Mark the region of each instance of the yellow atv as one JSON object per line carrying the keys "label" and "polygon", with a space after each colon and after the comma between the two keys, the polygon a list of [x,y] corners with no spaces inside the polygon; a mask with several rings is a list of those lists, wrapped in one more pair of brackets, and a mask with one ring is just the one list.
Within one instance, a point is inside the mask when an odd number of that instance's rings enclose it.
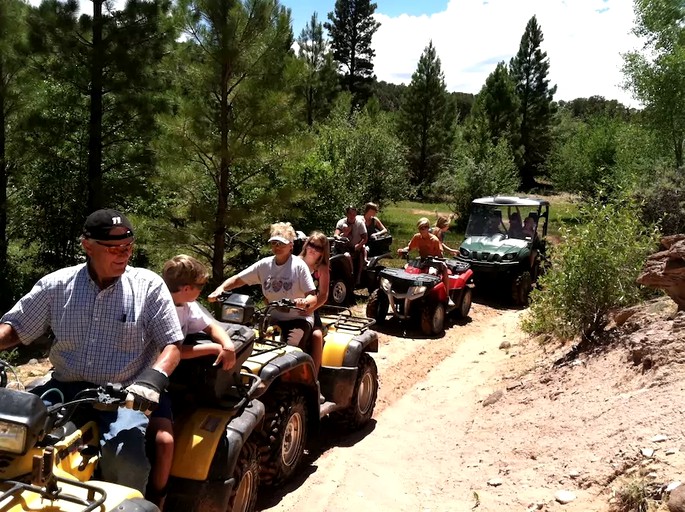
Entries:
{"label": "yellow atv", "polygon": [[226,293],[220,297],[221,320],[250,325],[255,329],[257,336],[252,353],[243,366],[261,379],[262,384],[255,397],[264,403],[266,410],[265,419],[260,433],[261,482],[266,485],[279,485],[295,473],[302,459],[309,433],[318,430],[320,419],[328,415],[350,430],[360,429],[370,421],[376,403],[378,388],[377,366],[370,354],[378,351],[378,334],[368,328],[375,322],[364,317],[356,317],[346,308],[331,308],[330,314],[322,314],[324,329],[324,348],[318,384],[315,377],[313,360],[309,354],[280,340],[279,329],[271,324],[271,312],[277,309],[296,309],[292,302],[286,299],[271,303],[257,312],[252,299],[246,295]]}
{"label": "yellow atv", "polygon": [[[4,387],[8,365],[0,360],[0,498],[1,512],[38,511],[159,512],[157,506],[145,500],[139,491],[96,479],[99,454],[99,434],[95,421],[70,421],[77,407],[89,406],[110,411],[125,403],[126,393],[117,385],[87,389],[70,402],[47,407],[39,397],[30,393]],[[264,405],[252,397],[262,381],[254,374],[238,371],[227,372],[213,367],[206,357],[182,361],[172,376],[170,385],[175,417],[175,451],[165,508],[165,512],[254,511],[259,481],[257,444],[251,434],[264,418]],[[232,326],[227,328],[236,346],[238,369],[251,351],[254,340],[254,331],[243,326]],[[210,342],[202,339],[188,339],[186,343]]]}
{"label": "yellow atv", "polygon": [[[183,360],[170,376],[169,392],[171,396],[174,415],[175,449],[164,509],[168,512],[254,511],[259,483],[259,466],[256,433],[264,418],[264,405],[258,400],[253,400],[261,386],[260,377],[240,369],[251,352],[255,338],[254,330],[240,325],[224,325],[236,348],[236,364],[233,371],[225,371],[212,365],[214,356]],[[186,336],[185,344],[213,343],[204,333]]]}
{"label": "yellow atv", "polygon": [[106,410],[118,407],[125,402],[126,394],[119,385],[83,390],[73,401],[49,407],[37,396],[28,392],[6,388],[8,364],[0,359],[0,460],[0,510],[5,512],[42,511],[87,512],[91,511],[158,512],[158,507],[145,500],[139,491],[123,486],[93,479],[98,459],[99,445],[98,428],[95,422],[87,422],[76,428],[70,420],[77,407],[88,404]]}

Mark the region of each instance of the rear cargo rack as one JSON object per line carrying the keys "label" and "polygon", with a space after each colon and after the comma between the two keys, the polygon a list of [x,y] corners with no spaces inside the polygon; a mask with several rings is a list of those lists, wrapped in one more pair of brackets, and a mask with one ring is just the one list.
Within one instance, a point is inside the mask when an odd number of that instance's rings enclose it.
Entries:
{"label": "rear cargo rack", "polygon": [[320,314],[323,325],[328,328],[334,327],[337,330],[360,332],[364,331],[377,322],[373,319],[353,315],[349,308],[336,306],[323,306]]}

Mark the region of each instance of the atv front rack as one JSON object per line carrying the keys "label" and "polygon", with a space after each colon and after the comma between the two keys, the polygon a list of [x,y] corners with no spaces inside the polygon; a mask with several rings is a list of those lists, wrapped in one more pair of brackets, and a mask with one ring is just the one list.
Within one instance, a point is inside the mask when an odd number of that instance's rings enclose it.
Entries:
{"label": "atv front rack", "polygon": [[80,482],[76,480],[66,479],[54,476],[54,484],[58,482],[67,484],[87,490],[87,495],[86,499],[64,493],[58,486],[51,490],[50,486],[42,487],[28,483],[8,480],[2,483],[13,485],[10,489],[0,495],[0,503],[5,503],[5,500],[13,499],[19,502],[23,501],[22,494],[25,492],[31,492],[39,495],[43,498],[50,501],[64,501],[80,505],[84,507],[81,512],[91,512],[99,508],[105,503],[107,496],[106,492],[102,489],[89,484]]}

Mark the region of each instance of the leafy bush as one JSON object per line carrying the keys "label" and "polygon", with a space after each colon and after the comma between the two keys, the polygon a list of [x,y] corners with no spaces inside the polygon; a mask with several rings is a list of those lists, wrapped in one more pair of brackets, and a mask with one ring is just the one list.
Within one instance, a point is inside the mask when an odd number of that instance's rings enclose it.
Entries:
{"label": "leafy bush", "polygon": [[391,124],[384,114],[371,115],[364,111],[353,115],[351,119],[346,115],[333,115],[331,122],[320,127],[314,142],[314,149],[302,157],[294,167],[290,180],[303,194],[293,204],[300,215],[299,228],[306,232],[316,229],[329,233],[333,231],[336,221],[344,216],[346,205],[351,204],[360,208],[370,200],[382,205],[412,195],[409,183],[401,145],[390,129]]}
{"label": "leafy bush", "polygon": [[462,149],[463,153],[455,158],[452,169],[441,174],[436,181],[431,190],[433,196],[446,198],[456,216],[456,225],[463,227],[468,219],[472,199],[491,195],[512,193],[518,189],[520,182],[517,169],[511,149],[508,143],[502,139],[498,144],[494,145],[488,141],[481,156],[476,156],[476,148],[470,145]]}
{"label": "leafy bush", "polygon": [[598,117],[590,119],[587,123],[566,121],[563,128],[558,129],[557,140],[554,146],[550,160],[551,175],[557,189],[591,197],[618,198],[626,191],[632,190],[645,174],[649,174],[654,163],[659,157],[654,149],[656,145],[652,133],[636,125],[632,125],[615,118]]}
{"label": "leafy bush", "polygon": [[552,249],[552,269],[540,279],[542,290],[535,290],[531,296],[532,304],[522,323],[523,330],[533,333],[551,333],[566,340],[580,334],[586,340],[590,340],[607,325],[607,314],[611,309],[636,303],[640,298],[641,290],[635,281],[647,256],[656,247],[657,233],[654,228],[645,228],[635,213],[636,205],[615,202],[603,205],[598,202],[591,202],[580,210],[579,224],[575,228],[562,230],[562,242]]}
{"label": "leafy bush", "polygon": [[647,223],[658,223],[663,235],[685,233],[685,169],[669,170],[657,170],[651,175],[649,180],[637,195],[642,204],[642,218]]}

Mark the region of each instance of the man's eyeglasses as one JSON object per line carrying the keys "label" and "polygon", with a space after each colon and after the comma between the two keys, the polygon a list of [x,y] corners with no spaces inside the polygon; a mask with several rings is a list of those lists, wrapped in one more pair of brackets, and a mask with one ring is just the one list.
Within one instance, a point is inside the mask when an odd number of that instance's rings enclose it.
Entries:
{"label": "man's eyeglasses", "polygon": [[425,226],[420,226],[419,228],[420,232],[422,230],[428,230],[429,228],[429,226],[427,226],[423,225]]}
{"label": "man's eyeglasses", "polygon": [[271,247],[282,247],[289,244],[282,243],[284,242],[274,240],[270,242]]}
{"label": "man's eyeglasses", "polygon": [[110,245],[102,242],[98,240],[92,240],[97,244],[101,246],[106,248],[106,251],[110,254],[124,254],[132,251],[134,245],[133,241],[124,244]]}
{"label": "man's eyeglasses", "polygon": [[307,247],[310,248],[311,248],[318,252],[323,252],[324,248],[321,246],[315,244],[309,243]]}

